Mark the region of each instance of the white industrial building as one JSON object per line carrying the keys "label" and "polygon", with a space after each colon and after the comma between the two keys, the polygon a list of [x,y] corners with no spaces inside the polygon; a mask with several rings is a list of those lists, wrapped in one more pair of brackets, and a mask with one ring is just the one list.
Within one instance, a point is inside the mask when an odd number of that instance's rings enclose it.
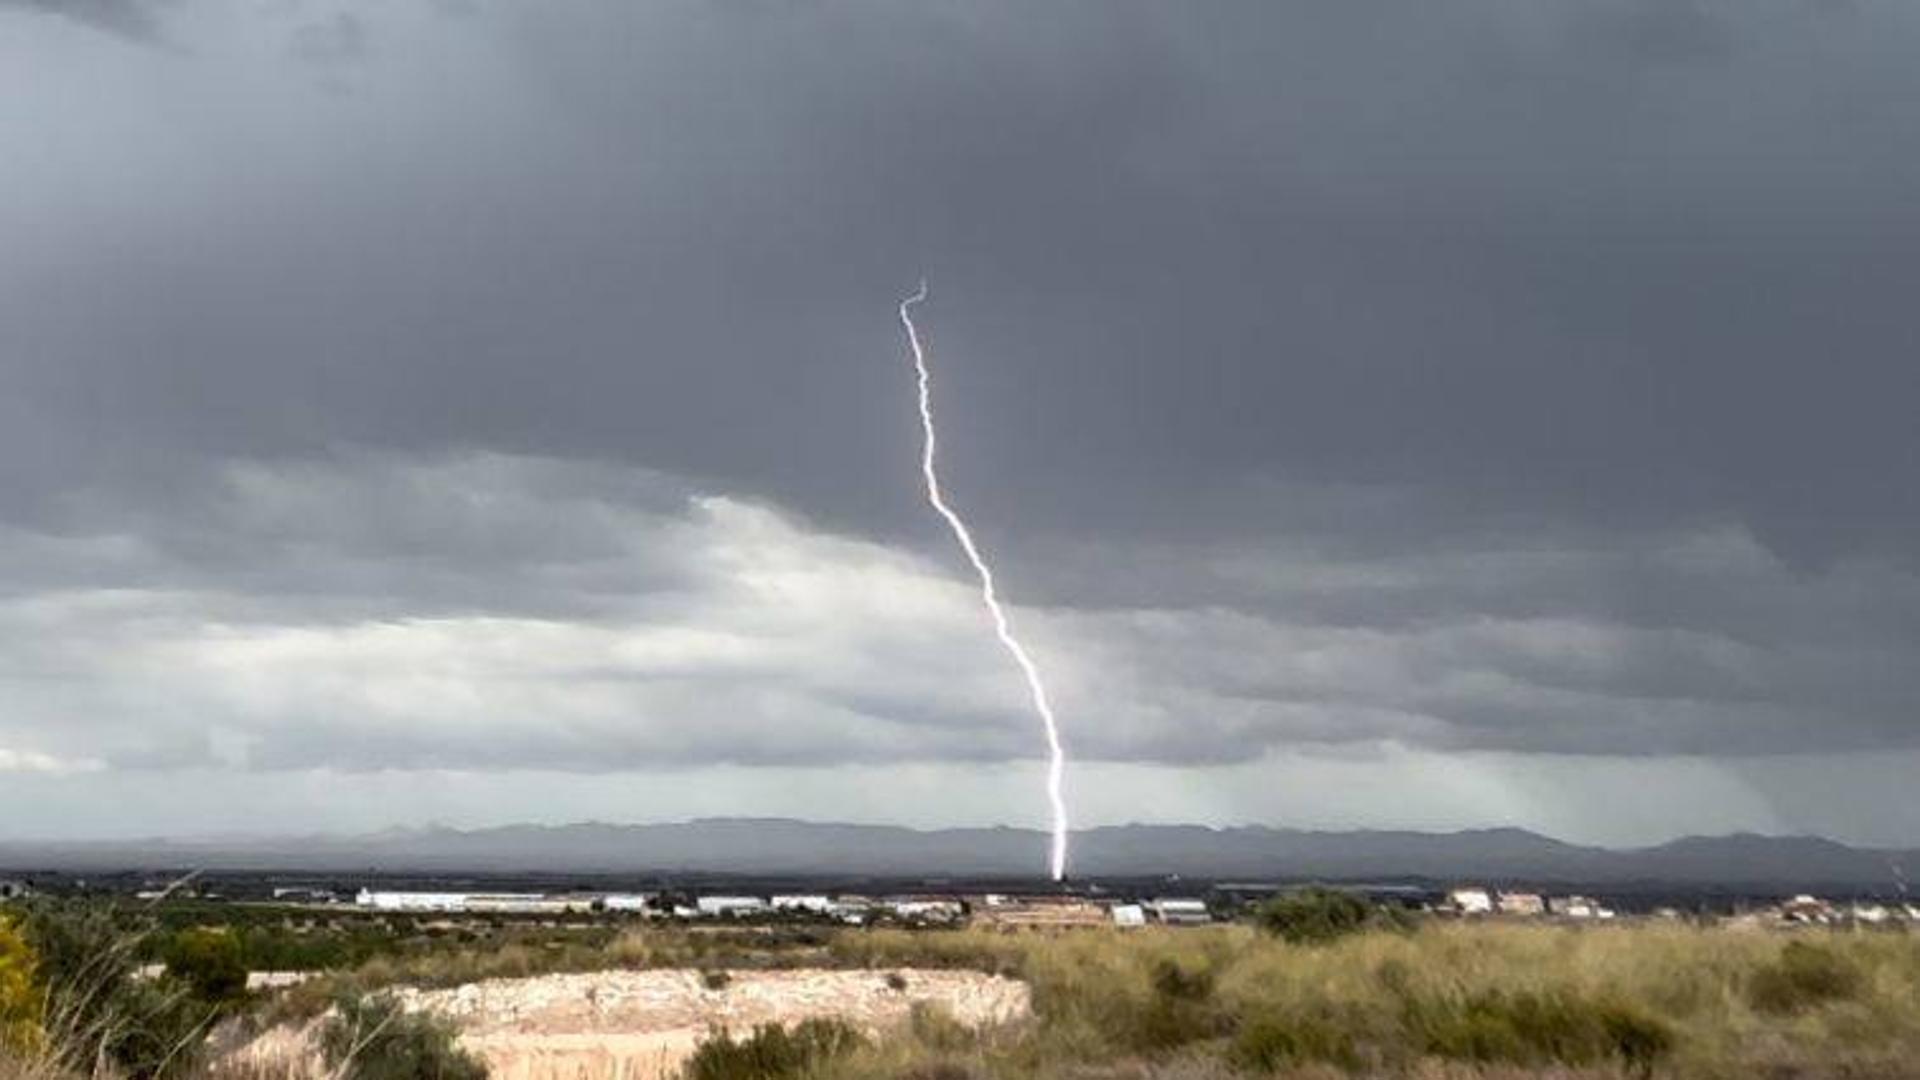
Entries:
{"label": "white industrial building", "polygon": [[356,905],[376,911],[403,913],[565,914],[589,911],[592,905],[591,899],[580,897],[552,897],[536,894],[376,891],[363,888],[356,896]]}
{"label": "white industrial building", "polygon": [[830,916],[842,922],[852,925],[864,925],[870,918],[874,903],[869,896],[843,895],[834,900],[828,911]]}
{"label": "white industrial building", "polygon": [[1156,898],[1144,905],[1158,922],[1173,925],[1193,925],[1211,923],[1212,917],[1205,901],[1191,898]]}
{"label": "white industrial building", "polygon": [[377,911],[400,912],[461,912],[467,910],[470,895],[465,893],[411,892],[377,891],[362,888],[356,896],[355,905]]}
{"label": "white industrial building", "polygon": [[699,916],[708,918],[749,916],[765,914],[771,910],[768,901],[760,897],[744,896],[705,896],[696,898],[696,912]]}
{"label": "white industrial building", "polygon": [[474,894],[468,898],[467,910],[471,912],[525,914],[563,914],[587,912],[591,910],[592,900],[587,898],[563,896],[553,897],[536,894]]}

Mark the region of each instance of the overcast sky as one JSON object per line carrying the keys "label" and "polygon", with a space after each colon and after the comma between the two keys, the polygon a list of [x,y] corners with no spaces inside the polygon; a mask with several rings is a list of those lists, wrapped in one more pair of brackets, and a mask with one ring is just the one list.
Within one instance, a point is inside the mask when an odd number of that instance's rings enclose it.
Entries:
{"label": "overcast sky", "polygon": [[923,274],[948,488],[975,524],[1059,700],[1077,820],[1442,828],[1511,824],[1608,844],[1741,829],[1920,843],[1920,423],[1920,65],[1920,10],[1907,0],[1071,0],[1039,6],[1014,0],[0,0],[0,839],[769,814],[922,825],[1042,822],[1041,734],[948,535],[920,497],[912,381],[893,305]]}

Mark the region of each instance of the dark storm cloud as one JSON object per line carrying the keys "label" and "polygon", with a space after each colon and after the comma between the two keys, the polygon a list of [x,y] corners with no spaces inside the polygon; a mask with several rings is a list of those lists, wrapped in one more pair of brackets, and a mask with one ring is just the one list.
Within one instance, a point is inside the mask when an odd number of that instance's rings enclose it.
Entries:
{"label": "dark storm cloud", "polygon": [[295,28],[289,40],[289,51],[299,59],[326,68],[356,64],[367,56],[370,41],[365,22],[351,12],[340,11],[320,20]]}
{"label": "dark storm cloud", "polygon": [[[339,439],[412,447],[464,439],[540,452],[618,456],[739,483],[856,524],[909,524],[893,459],[903,435],[890,300],[924,268],[936,281],[929,321],[939,355],[957,475],[988,520],[1209,532],[1283,522],[1288,511],[1243,486],[1258,475],[1433,488],[1457,516],[1525,513],[1611,528],[1706,514],[1741,519],[1780,552],[1813,566],[1862,550],[1912,560],[1920,547],[1920,503],[1898,468],[1914,459],[1916,434],[1904,420],[1917,146],[1903,105],[1916,91],[1897,44],[1916,35],[1896,9],[1848,19],[1787,2],[1756,5],[1405,5],[1054,8],[651,6],[617,11],[571,4],[487,17],[511,64],[471,75],[475,118],[376,140],[370,112],[333,134],[340,169],[292,206],[255,207],[243,178],[208,182],[241,198],[148,258],[69,250],[70,275],[17,274],[15,335],[41,343],[40,397],[133,437],[198,452],[263,452]],[[1596,24],[1648,55],[1698,47],[1691,22],[1720,27],[1721,61],[1673,75],[1595,57]],[[73,273],[117,308],[114,320],[80,319]]]}
{"label": "dark storm cloud", "polygon": [[[292,75],[240,96],[241,64],[153,59],[60,142],[7,113],[0,137],[30,149],[0,223],[18,241],[0,267],[0,498],[39,558],[7,590],[176,588],[228,620],[324,630],[328,656],[360,656],[355,620],[502,616],[609,626],[724,578],[678,557],[728,545],[709,531],[682,545],[634,542],[634,528],[674,531],[692,492],[771,500],[816,536],[866,536],[948,557],[914,486],[909,388],[891,305],[924,271],[949,477],[1071,681],[1108,695],[1074,747],[1110,760],[1244,761],[1276,746],[1384,739],[1450,749],[1734,755],[1915,744],[1917,687],[1902,660],[1920,646],[1920,427],[1912,424],[1920,222],[1915,15],[1894,5],[1359,0],[1338,4],[539,4],[442,19],[427,6],[315,13],[293,51],[355,66],[361,93],[333,101]],[[1032,745],[992,691],[925,705],[945,636],[906,646],[890,682],[854,659],[886,644],[851,632],[827,690],[726,703],[760,719],[657,752],[664,761],[999,756]],[[418,706],[442,725],[334,738],[319,714],[263,735],[257,761],[433,760],[632,763],[601,701],[562,739],[495,730],[446,750],[461,709],[432,694]],[[782,658],[712,676],[752,693],[803,679],[807,665]],[[494,472],[392,468],[480,449]],[[104,197],[89,177],[143,176],[142,199]],[[801,698],[812,711],[776,739],[756,734]],[[259,26],[260,54],[288,59],[284,22]],[[204,752],[188,722],[152,754]],[[609,477],[637,466],[661,486],[616,492]],[[347,447],[368,469],[314,468]],[[145,140],[159,117],[193,137]]]}
{"label": "dark storm cloud", "polygon": [[1576,37],[1584,35],[1591,44],[1612,58],[1651,63],[1688,63],[1725,57],[1732,46],[1732,34],[1727,20],[1714,13],[1711,5],[1693,0],[1639,0],[1635,2],[1594,4],[1576,15]]}
{"label": "dark storm cloud", "polygon": [[0,9],[14,7],[66,17],[122,36],[142,41],[152,41],[158,38],[159,27],[154,0],[0,0]]}

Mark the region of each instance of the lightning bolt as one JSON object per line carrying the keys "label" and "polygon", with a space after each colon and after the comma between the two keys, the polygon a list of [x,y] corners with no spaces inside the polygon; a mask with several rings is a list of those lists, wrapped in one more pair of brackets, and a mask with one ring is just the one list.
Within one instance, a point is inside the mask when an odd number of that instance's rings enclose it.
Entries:
{"label": "lightning bolt", "polygon": [[998,596],[994,575],[962,517],[946,501],[936,469],[937,439],[931,400],[930,375],[924,346],[912,317],[911,309],[928,298],[928,283],[922,279],[916,292],[901,301],[898,311],[910,345],[917,378],[918,404],[924,438],[921,465],[929,502],[946,522],[979,578],[982,599],[992,618],[997,637],[1023,673],[1035,709],[1043,722],[1049,754],[1046,788],[1051,810],[1050,872],[1055,882],[1064,878],[1067,863],[1068,831],[1067,809],[1063,793],[1065,754],[1056,718],[1037,664],[1014,634]]}

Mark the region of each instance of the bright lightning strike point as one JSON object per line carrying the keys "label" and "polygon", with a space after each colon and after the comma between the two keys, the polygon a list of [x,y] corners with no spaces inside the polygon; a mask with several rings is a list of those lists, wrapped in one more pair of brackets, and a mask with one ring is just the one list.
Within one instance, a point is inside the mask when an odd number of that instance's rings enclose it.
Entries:
{"label": "bright lightning strike point", "polygon": [[923,432],[922,470],[929,502],[947,523],[979,578],[982,598],[992,618],[997,637],[1024,674],[1034,708],[1042,719],[1049,752],[1046,790],[1051,809],[1050,872],[1055,882],[1063,879],[1066,871],[1069,827],[1063,789],[1065,754],[1056,718],[1037,664],[1014,634],[999,599],[992,571],[961,516],[946,502],[936,470],[936,435],[931,400],[930,377],[925,351],[910,310],[928,298],[928,287],[924,278],[915,293],[901,301],[898,315],[908,337],[917,377],[918,403]]}

